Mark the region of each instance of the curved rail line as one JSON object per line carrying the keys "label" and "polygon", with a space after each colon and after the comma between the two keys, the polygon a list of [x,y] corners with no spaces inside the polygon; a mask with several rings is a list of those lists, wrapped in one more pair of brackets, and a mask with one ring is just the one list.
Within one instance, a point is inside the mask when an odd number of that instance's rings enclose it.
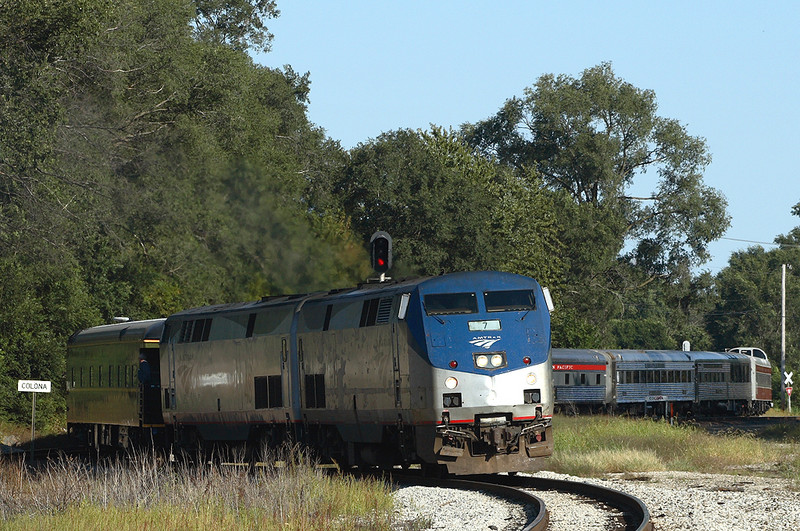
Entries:
{"label": "curved rail line", "polygon": [[400,472],[394,469],[390,474],[393,481],[407,482],[414,485],[486,492],[501,498],[514,500],[524,505],[529,509],[526,513],[530,515],[529,519],[521,529],[525,531],[543,531],[547,529],[549,522],[549,516],[544,501],[532,493],[510,485],[505,485],[498,482],[484,480],[495,476],[481,476],[481,480],[475,479],[466,480],[462,479],[425,477],[412,471]]}
{"label": "curved rail line", "polygon": [[480,480],[520,488],[539,490],[559,491],[578,495],[601,501],[621,512],[625,521],[625,530],[652,531],[654,526],[651,520],[649,511],[644,503],[638,497],[613,489],[584,482],[525,476],[476,476]]}
{"label": "curved rail line", "polygon": [[528,530],[546,530],[549,523],[549,514],[543,500],[533,494],[529,490],[550,491],[557,491],[576,495],[598,501],[619,512],[624,520],[626,531],[653,531],[654,527],[647,506],[637,497],[618,490],[584,482],[525,476],[487,475],[465,476],[470,479],[429,478],[414,474],[413,471],[398,473],[394,470],[391,475],[394,480],[400,480],[418,485],[482,491],[489,492],[503,498],[516,500],[528,506],[534,517],[521,529]]}

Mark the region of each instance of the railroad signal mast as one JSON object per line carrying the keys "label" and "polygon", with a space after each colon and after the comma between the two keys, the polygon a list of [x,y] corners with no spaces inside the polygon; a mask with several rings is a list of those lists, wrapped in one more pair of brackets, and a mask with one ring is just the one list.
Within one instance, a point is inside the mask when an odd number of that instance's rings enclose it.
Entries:
{"label": "railroad signal mast", "polygon": [[392,267],[392,239],[390,235],[383,231],[377,231],[371,236],[370,243],[370,249],[371,265],[374,271],[380,274],[379,280],[382,282],[388,279],[385,274]]}

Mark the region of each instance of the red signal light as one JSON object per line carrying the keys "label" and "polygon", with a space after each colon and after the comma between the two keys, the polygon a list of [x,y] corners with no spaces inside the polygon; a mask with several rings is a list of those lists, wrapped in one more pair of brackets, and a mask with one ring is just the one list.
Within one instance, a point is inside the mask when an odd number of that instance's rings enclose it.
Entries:
{"label": "red signal light", "polygon": [[387,272],[392,267],[392,240],[389,234],[382,231],[378,231],[370,238],[371,258],[371,265],[375,271],[382,274]]}
{"label": "red signal light", "polygon": [[523,363],[526,365],[532,364],[531,363],[531,358],[527,356],[526,355],[523,359]]}
{"label": "red signal light", "polygon": [[449,363],[449,366],[454,369],[457,368],[458,364],[457,361],[453,360],[452,359]]}

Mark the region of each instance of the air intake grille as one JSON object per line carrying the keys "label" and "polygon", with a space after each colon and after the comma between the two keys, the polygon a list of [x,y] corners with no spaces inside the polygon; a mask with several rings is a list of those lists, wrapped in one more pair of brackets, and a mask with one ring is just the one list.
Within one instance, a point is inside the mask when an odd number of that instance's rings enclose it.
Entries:
{"label": "air intake grille", "polygon": [[377,318],[376,323],[381,324],[388,323],[391,316],[392,302],[392,297],[385,297],[380,299]]}

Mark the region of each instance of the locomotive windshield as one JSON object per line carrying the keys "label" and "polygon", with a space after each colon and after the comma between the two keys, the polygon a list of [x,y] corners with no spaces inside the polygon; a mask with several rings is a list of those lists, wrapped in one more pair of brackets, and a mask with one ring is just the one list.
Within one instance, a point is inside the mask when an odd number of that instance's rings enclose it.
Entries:
{"label": "locomotive windshield", "polygon": [[500,291],[484,292],[484,298],[487,311],[491,312],[504,311],[529,311],[535,309],[535,296],[533,290],[514,290],[512,291]]}
{"label": "locomotive windshield", "polygon": [[432,294],[424,296],[424,303],[427,315],[441,315],[478,313],[477,301],[475,293],[445,293],[443,294]]}

